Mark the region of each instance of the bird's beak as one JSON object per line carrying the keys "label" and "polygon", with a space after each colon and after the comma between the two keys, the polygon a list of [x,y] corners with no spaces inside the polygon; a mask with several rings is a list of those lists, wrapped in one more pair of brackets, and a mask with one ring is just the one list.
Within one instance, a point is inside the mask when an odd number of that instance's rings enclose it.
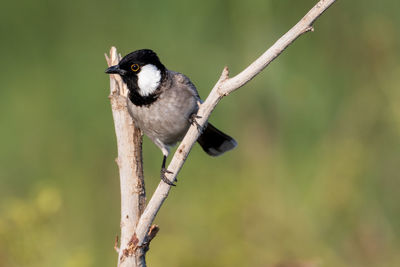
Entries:
{"label": "bird's beak", "polygon": [[119,65],[116,65],[112,66],[106,69],[105,72],[105,73],[112,74],[122,74],[122,70],[119,67]]}

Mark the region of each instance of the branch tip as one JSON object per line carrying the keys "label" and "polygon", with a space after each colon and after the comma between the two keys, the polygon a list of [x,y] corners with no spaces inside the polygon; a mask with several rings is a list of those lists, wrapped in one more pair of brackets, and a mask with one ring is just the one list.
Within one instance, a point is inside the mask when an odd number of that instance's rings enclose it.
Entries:
{"label": "branch tip", "polygon": [[113,45],[110,49],[110,56],[111,60],[110,64],[113,65],[117,64],[119,60],[118,61],[118,56],[116,47],[114,46]]}
{"label": "branch tip", "polygon": [[154,225],[151,226],[148,232],[148,243],[150,243],[152,239],[156,236],[160,229],[159,226],[154,224]]}
{"label": "branch tip", "polygon": [[307,27],[304,32],[305,32],[305,33],[310,31],[313,32],[314,32],[314,27],[311,25]]}
{"label": "branch tip", "polygon": [[117,234],[116,236],[114,245],[114,249],[119,255],[120,249],[118,247],[119,236]]}
{"label": "branch tip", "polygon": [[117,158],[116,156],[115,161],[118,166],[119,168],[120,166],[120,161],[118,156]]}
{"label": "branch tip", "polygon": [[104,53],[105,59],[106,57],[107,65],[110,66],[110,59],[107,54],[108,53]]}
{"label": "branch tip", "polygon": [[226,80],[229,79],[229,70],[228,66],[225,66],[221,74],[219,81],[221,82]]}

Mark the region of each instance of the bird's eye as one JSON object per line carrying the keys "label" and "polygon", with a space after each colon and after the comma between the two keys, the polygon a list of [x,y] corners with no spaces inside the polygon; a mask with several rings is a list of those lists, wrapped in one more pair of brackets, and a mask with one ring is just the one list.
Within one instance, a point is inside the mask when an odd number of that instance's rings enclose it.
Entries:
{"label": "bird's eye", "polygon": [[132,66],[131,64],[131,69],[133,72],[137,72],[139,69],[140,68],[138,64],[133,64]]}

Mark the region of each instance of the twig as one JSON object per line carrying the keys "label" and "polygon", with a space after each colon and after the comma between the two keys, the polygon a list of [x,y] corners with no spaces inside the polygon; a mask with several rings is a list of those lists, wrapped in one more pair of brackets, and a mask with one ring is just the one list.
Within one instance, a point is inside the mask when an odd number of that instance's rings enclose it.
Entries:
{"label": "twig", "polygon": [[118,244],[119,238],[117,234],[115,240],[114,245],[114,249],[119,255],[120,248],[119,250]]}
{"label": "twig", "polygon": [[[205,101],[201,106],[197,114],[202,118],[197,120],[199,126],[204,126],[214,108],[223,97],[238,89],[244,85],[259,73],[287,48],[290,44],[300,36],[305,33],[313,30],[312,23],[330,6],[337,0],[321,0],[291,29],[284,35],[270,48],[263,54],[245,69],[234,77],[229,78],[228,68],[225,66],[220,78]],[[142,246],[146,241],[149,229],[155,217],[161,206],[167,197],[171,187],[162,181],[156,189],[140,219],[136,229],[136,236],[138,240],[137,246]],[[176,151],[168,167],[172,174],[165,174],[170,181],[175,181],[177,175],[182,167],[192,147],[199,136],[199,132],[196,126],[192,125]]]}

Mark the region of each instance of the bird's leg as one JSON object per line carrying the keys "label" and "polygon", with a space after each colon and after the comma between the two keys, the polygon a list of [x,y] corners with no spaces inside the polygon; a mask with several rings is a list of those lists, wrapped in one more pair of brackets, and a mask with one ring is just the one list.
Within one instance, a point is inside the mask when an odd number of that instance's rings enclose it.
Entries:
{"label": "bird's leg", "polygon": [[168,171],[165,166],[166,164],[167,155],[166,157],[164,154],[163,158],[161,170],[160,175],[161,180],[167,184],[171,186],[176,186],[175,184],[168,179],[165,175],[167,173],[172,174],[172,172]]}
{"label": "bird's leg", "polygon": [[199,119],[203,117],[196,115],[198,114],[193,113],[189,118],[189,121],[191,124],[196,126],[198,131],[201,132],[202,132],[202,128],[199,124],[196,119]]}

